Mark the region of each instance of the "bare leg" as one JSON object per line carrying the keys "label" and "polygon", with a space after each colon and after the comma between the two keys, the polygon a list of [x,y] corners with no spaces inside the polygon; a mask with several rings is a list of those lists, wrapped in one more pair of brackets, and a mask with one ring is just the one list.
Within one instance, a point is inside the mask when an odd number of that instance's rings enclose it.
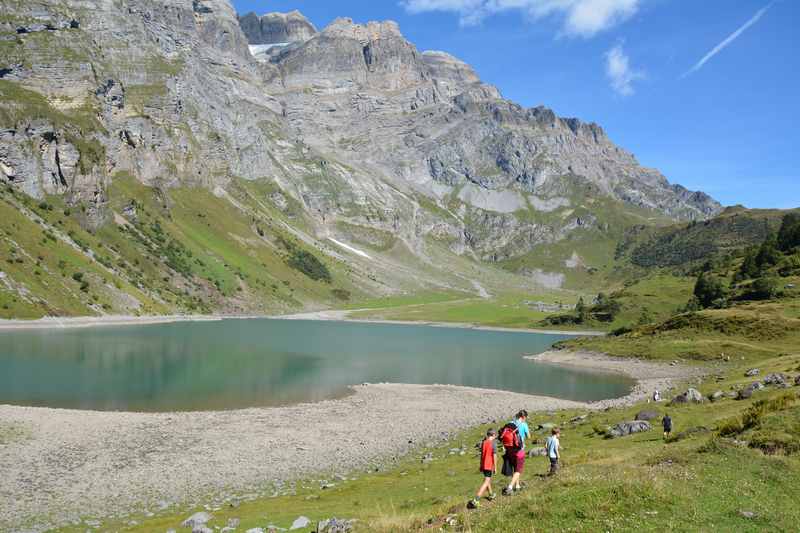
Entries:
{"label": "bare leg", "polygon": [[490,494],[492,493],[491,488],[491,478],[485,478],[483,483],[480,488],[477,494],[477,498],[481,498],[482,497],[484,493],[488,491]]}

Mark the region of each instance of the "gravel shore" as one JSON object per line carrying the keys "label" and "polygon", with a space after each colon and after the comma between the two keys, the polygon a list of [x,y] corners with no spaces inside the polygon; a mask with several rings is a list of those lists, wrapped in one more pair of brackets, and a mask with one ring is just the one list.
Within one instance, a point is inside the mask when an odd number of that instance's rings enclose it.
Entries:
{"label": "gravel shore", "polygon": [[[543,362],[625,373],[642,381],[629,397],[590,404],[500,391],[441,385],[376,384],[356,386],[347,398],[285,407],[187,413],[138,413],[85,411],[0,405],[0,531],[45,529],[49,526],[75,524],[86,518],[105,518],[129,512],[157,512],[167,507],[203,504],[222,495],[271,495],[276,485],[316,475],[355,472],[389,462],[424,445],[437,443],[456,432],[490,421],[505,419],[522,407],[534,412],[571,408],[597,409],[639,400],[656,386],[665,390],[673,380],[696,376],[694,369],[630,360],[619,360],[595,354],[556,351],[533,357]],[[373,435],[367,443],[364,434]]]}
{"label": "gravel shore", "polygon": [[662,394],[674,388],[677,383],[698,378],[706,374],[707,370],[701,367],[696,367],[630,358],[619,358],[596,352],[559,350],[550,350],[539,354],[527,356],[524,358],[542,363],[592,370],[596,372],[612,372],[624,374],[636,379],[637,383],[629,395],[619,398],[599,401],[591,403],[589,407],[597,409],[626,406],[646,399],[652,395],[653,391],[659,390]]}

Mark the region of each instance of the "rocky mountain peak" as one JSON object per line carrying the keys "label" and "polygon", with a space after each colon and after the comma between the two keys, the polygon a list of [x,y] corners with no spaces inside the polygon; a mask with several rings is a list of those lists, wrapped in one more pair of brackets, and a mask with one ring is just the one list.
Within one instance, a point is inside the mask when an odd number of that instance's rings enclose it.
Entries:
{"label": "rocky mountain peak", "polygon": [[306,41],[317,34],[317,29],[303,14],[295,10],[287,13],[275,12],[268,13],[260,17],[253,12],[239,17],[240,26],[251,45],[262,45],[281,44]]}

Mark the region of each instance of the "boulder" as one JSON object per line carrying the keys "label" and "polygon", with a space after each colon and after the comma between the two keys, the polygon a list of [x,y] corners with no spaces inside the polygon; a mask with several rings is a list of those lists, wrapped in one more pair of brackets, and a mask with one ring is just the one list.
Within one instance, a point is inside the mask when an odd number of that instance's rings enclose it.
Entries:
{"label": "boulder", "polygon": [[786,385],[787,378],[784,374],[780,373],[771,373],[765,377],[762,383],[765,385],[783,386]]}
{"label": "boulder", "polygon": [[657,411],[651,410],[643,410],[635,415],[635,421],[647,421],[655,419],[661,415]]}
{"label": "boulder", "polygon": [[318,522],[316,533],[347,533],[352,532],[354,520],[349,520],[337,519],[336,517]]}
{"label": "boulder", "polygon": [[680,404],[695,403],[700,403],[705,400],[700,392],[693,388],[689,388],[683,393],[675,397],[671,402],[672,405]]}
{"label": "boulder", "polygon": [[203,526],[210,521],[213,517],[212,515],[204,511],[194,514],[182,522],[181,526],[193,529],[197,527]]}
{"label": "boulder", "polygon": [[717,390],[709,396],[710,401],[715,402],[721,400],[725,397],[725,393],[721,390]]}
{"label": "boulder", "polygon": [[621,422],[616,425],[607,432],[607,435],[611,438],[621,437],[640,432],[649,431],[652,429],[651,425],[648,421],[634,420],[635,421]]}
{"label": "boulder", "polygon": [[295,519],[290,528],[290,530],[302,529],[308,527],[311,522],[310,519],[304,516],[301,516]]}
{"label": "boulder", "polygon": [[741,400],[743,400],[751,398],[753,394],[753,389],[748,388],[744,388],[744,389],[739,390],[737,394],[736,399]]}
{"label": "boulder", "polygon": [[752,368],[745,372],[745,376],[748,377],[752,377],[756,376],[760,374],[760,369],[756,368]]}

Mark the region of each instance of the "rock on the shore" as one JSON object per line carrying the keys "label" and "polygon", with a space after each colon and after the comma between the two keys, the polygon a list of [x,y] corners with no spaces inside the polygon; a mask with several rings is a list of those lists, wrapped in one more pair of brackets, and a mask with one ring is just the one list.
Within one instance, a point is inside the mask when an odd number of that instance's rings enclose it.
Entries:
{"label": "rock on the shore", "polygon": [[705,400],[700,392],[693,388],[689,388],[683,393],[677,396],[671,401],[671,405],[683,404],[690,403],[700,403]]}
{"label": "rock on the shore", "polygon": [[653,428],[649,422],[641,420],[635,420],[633,421],[621,422],[616,425],[607,432],[607,435],[612,438],[621,437],[640,432],[649,431]]}
{"label": "rock on the shore", "polygon": [[643,410],[636,414],[635,419],[637,421],[647,421],[652,420],[659,417],[661,415],[657,411],[651,410]]}
{"label": "rock on the shore", "polygon": [[194,528],[207,525],[206,524],[214,517],[206,511],[202,511],[194,514],[182,522],[181,526],[185,527]]}

